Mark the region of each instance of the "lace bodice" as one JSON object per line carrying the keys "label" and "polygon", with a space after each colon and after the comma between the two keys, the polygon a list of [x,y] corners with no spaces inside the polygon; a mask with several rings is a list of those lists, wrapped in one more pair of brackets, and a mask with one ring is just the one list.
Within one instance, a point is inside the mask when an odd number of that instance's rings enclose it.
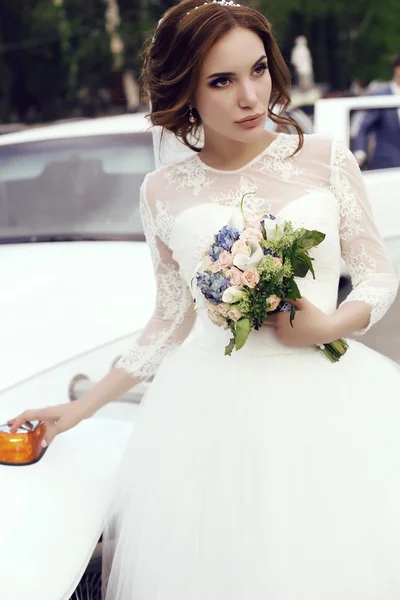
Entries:
{"label": "lace bodice", "polygon": [[298,282],[301,293],[329,315],[336,309],[341,256],[347,264],[354,287],[345,301],[365,301],[371,308],[370,323],[366,329],[353,333],[361,335],[382,317],[395,299],[398,282],[380,239],[366,194],[363,179],[354,157],[344,144],[315,134],[306,136],[303,148],[295,156],[291,157],[297,146],[297,136],[281,133],[264,151],[242,168],[232,171],[223,171],[209,167],[196,155],[148,174],[141,187],[140,207],[146,238],[151,251],[157,285],[157,295],[155,312],[136,344],[115,366],[136,377],[147,378],[154,374],[163,358],[184,341],[194,324],[195,316],[189,285],[197,265],[219,228],[226,224],[232,208],[238,206],[244,193],[254,192],[245,198],[244,206],[247,213],[270,212],[284,216],[299,226],[318,229],[326,234],[324,242],[313,251],[316,281],[310,275]]}

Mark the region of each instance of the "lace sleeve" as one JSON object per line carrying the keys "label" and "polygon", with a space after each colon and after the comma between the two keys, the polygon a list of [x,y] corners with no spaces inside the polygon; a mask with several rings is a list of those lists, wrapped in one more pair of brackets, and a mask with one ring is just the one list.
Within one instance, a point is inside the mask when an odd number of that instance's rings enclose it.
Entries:
{"label": "lace sleeve", "polygon": [[193,302],[188,287],[179,274],[177,263],[172,259],[172,253],[165,243],[161,238],[165,238],[162,232],[157,230],[155,209],[151,209],[146,193],[148,174],[141,187],[140,194],[140,209],[146,240],[149,246],[156,280],[156,307],[153,315],[140,336],[134,347],[116,363],[115,367],[125,371],[131,376],[147,379],[153,375],[162,361],[171,351],[182,343],[192,328],[194,320]]}
{"label": "lace sleeve", "polygon": [[395,299],[398,288],[398,280],[386,253],[374,220],[361,172],[353,155],[343,142],[334,141],[332,149],[331,176],[331,183],[339,205],[340,221],[340,236],[342,256],[348,267],[351,278],[353,289],[342,304],[352,301],[364,301],[371,306],[370,322],[367,327],[353,334],[361,335],[382,318]]}

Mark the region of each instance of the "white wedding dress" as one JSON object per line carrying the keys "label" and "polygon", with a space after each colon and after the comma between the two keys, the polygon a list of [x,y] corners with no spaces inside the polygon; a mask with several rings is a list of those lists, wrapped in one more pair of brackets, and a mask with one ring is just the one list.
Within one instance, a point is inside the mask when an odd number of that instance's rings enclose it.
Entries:
{"label": "white wedding dress", "polygon": [[148,174],[142,186],[141,209],[147,240],[151,250],[157,281],[157,310],[135,347],[116,365],[133,376],[155,377],[143,401],[119,474],[120,485],[105,528],[104,583],[106,600],[400,600],[400,371],[394,362],[354,340],[340,361],[334,365],[314,346],[295,348],[282,345],[270,327],[252,332],[244,348],[228,357],[223,354],[230,333],[210,323],[205,312],[194,313],[189,285],[200,258],[246,192],[245,211],[254,213],[273,212],[303,226],[327,233],[324,242],[312,252],[316,276],[297,280],[302,294],[327,314],[335,312],[342,256],[348,265],[354,287],[346,301],[366,301],[371,307],[370,327],[384,315],[396,296],[398,282],[376,231],[358,166],[344,145],[316,135],[306,136],[302,150],[292,158],[298,137],[281,133],[266,150],[241,169],[227,172],[207,167],[197,155]]}

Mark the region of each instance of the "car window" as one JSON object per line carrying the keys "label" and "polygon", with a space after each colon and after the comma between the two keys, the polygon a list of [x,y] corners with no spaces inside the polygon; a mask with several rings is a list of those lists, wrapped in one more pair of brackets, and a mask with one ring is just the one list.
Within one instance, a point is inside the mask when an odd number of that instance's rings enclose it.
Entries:
{"label": "car window", "polygon": [[144,239],[139,210],[139,189],[145,175],[155,167],[151,133],[69,138],[0,146],[0,238],[2,242],[30,239]]}
{"label": "car window", "polygon": [[369,108],[367,109],[350,111],[350,121],[349,125],[350,137],[350,147],[360,165],[361,169],[365,171],[371,171],[385,169],[400,168],[400,108]]}

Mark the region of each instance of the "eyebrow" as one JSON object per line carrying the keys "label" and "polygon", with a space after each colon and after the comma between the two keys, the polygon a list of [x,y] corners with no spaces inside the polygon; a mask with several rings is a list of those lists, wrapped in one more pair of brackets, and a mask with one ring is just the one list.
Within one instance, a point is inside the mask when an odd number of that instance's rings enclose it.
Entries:
{"label": "eyebrow", "polygon": [[[207,77],[207,79],[210,79],[216,77],[220,77],[224,76],[224,77],[228,76],[230,77],[235,75],[235,73],[231,72],[218,72],[220,73],[215,73]],[[268,57],[265,55],[263,55],[253,64],[252,69],[254,69],[257,65],[258,63]]]}

